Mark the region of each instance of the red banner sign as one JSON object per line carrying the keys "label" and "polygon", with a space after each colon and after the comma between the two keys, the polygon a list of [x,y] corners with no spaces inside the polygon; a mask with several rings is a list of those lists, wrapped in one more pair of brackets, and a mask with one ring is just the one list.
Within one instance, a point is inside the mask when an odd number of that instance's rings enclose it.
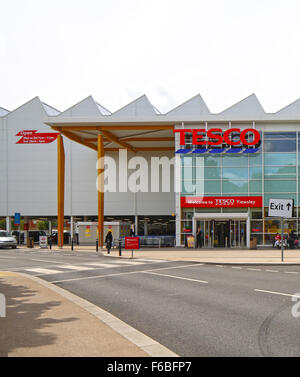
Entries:
{"label": "red banner sign", "polygon": [[51,143],[56,140],[59,133],[36,133],[39,131],[35,130],[23,130],[16,134],[17,137],[21,137],[21,139],[15,144],[40,144]]}
{"label": "red banner sign", "polygon": [[139,237],[125,237],[125,249],[127,249],[134,250],[139,249]]}
{"label": "red banner sign", "polygon": [[241,196],[227,197],[224,196],[220,197],[181,197],[181,207],[184,208],[196,208],[194,207],[201,208],[247,208],[262,207],[262,196]]}

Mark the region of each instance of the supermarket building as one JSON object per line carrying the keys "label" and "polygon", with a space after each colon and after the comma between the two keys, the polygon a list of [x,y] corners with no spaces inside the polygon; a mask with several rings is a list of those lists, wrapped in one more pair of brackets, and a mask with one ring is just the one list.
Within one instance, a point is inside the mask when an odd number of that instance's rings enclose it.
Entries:
{"label": "supermarket building", "polygon": [[[189,236],[202,229],[204,247],[249,247],[251,237],[257,238],[258,245],[271,245],[275,234],[280,231],[279,220],[268,218],[267,207],[270,198],[294,199],[294,218],[284,221],[284,231],[299,233],[299,154],[300,106],[299,100],[274,113],[266,113],[254,94],[220,113],[212,114],[199,94],[167,113],[162,115],[144,95],[113,114],[89,97],[61,113],[43,102],[37,97],[11,112],[0,108],[0,217],[5,218],[8,231],[15,212],[21,213],[27,224],[38,218],[58,219],[57,229],[59,234],[79,220],[97,221],[101,241],[103,234],[103,222],[119,219],[132,222],[136,234],[175,234],[177,247],[185,245]],[[147,169],[148,179],[142,174],[131,175],[130,171],[137,173],[144,163],[150,167],[153,157],[173,161],[170,166],[169,177],[171,184],[167,193],[161,182],[152,184],[151,167]],[[116,161],[116,190],[105,191],[105,186],[110,178],[106,171],[107,165],[96,164],[102,157]],[[124,166],[128,169],[128,182],[135,180],[135,190],[129,190],[119,182]],[[159,166],[162,171],[158,177],[164,176],[163,166]]]}

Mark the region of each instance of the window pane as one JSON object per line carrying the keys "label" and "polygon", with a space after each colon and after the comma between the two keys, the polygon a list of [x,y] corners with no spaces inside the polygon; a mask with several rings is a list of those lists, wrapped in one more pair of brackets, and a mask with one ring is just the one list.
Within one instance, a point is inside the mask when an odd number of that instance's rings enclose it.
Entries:
{"label": "window pane", "polygon": [[195,166],[196,175],[196,179],[204,179],[204,173],[205,169],[206,168],[197,166],[196,168]]}
{"label": "window pane", "polygon": [[[296,194],[287,193],[283,194],[274,193],[272,194],[265,194],[264,197],[264,206],[268,206],[269,204],[269,199],[292,199],[296,200]],[[268,207],[266,210],[266,217],[268,213]]]}
{"label": "window pane", "polygon": [[206,156],[205,157],[205,166],[208,166],[217,167],[221,166],[221,156],[217,156],[210,155]]}
{"label": "window pane", "polygon": [[238,181],[223,181],[223,193],[248,193],[248,181],[246,180],[242,180]]}
{"label": "window pane", "polygon": [[225,155],[222,157],[223,167],[239,167],[248,166],[248,155],[242,155],[238,154],[240,155],[232,155],[234,156]]}
{"label": "window pane", "polygon": [[182,167],[192,166],[193,164],[193,156],[181,156],[181,161]]}
{"label": "window pane", "polygon": [[264,157],[265,165],[296,165],[296,154],[289,154],[285,153],[283,154],[269,153],[265,153]]}
{"label": "window pane", "polygon": [[194,186],[192,181],[182,181],[182,186],[181,188],[182,194],[193,194],[195,191]]}
{"label": "window pane", "polygon": [[193,168],[191,167],[183,167],[182,172],[182,176],[183,180],[192,180],[193,178]]}
{"label": "window pane", "polygon": [[251,232],[255,233],[256,232],[263,232],[263,222],[261,221],[251,221]]}
{"label": "window pane", "polygon": [[267,152],[296,152],[296,140],[269,140],[264,142],[264,151]]}
{"label": "window pane", "polygon": [[296,181],[294,180],[265,180],[265,192],[284,192],[288,193],[292,192],[296,192]]}
{"label": "window pane", "polygon": [[220,194],[221,192],[221,181],[205,181],[204,184],[204,195],[215,194]]}
{"label": "window pane", "polygon": [[220,168],[210,167],[206,167],[205,170],[205,179],[220,179],[221,175],[221,170]]}
{"label": "window pane", "polygon": [[277,175],[291,177],[289,176],[294,177],[296,176],[296,167],[294,166],[266,166],[264,170],[265,176],[266,179],[267,177],[268,176]]}
{"label": "window pane", "polygon": [[262,168],[260,167],[250,167],[249,171],[250,177],[249,175],[249,179],[261,179],[262,177]]}
{"label": "window pane", "polygon": [[248,168],[228,168],[224,167],[223,170],[222,175],[223,179],[237,180],[240,179],[248,179]]}
{"label": "window pane", "polygon": [[249,189],[250,193],[261,193],[262,191],[262,181],[249,181]]}
{"label": "window pane", "polygon": [[296,139],[296,132],[265,132],[264,135],[264,139],[275,139],[273,138],[282,139]]}
{"label": "window pane", "polygon": [[249,165],[251,166],[256,165],[260,165],[261,167],[262,163],[262,154],[260,153],[256,153],[254,154],[250,154],[249,157]]}

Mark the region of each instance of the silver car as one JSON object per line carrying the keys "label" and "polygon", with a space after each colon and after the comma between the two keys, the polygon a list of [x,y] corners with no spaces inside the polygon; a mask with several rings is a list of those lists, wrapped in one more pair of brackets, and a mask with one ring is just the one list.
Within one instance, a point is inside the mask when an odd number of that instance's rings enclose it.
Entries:
{"label": "silver car", "polygon": [[0,230],[0,248],[6,248],[10,247],[16,249],[17,247],[17,242],[15,238],[16,237],[11,236],[7,231],[4,231]]}

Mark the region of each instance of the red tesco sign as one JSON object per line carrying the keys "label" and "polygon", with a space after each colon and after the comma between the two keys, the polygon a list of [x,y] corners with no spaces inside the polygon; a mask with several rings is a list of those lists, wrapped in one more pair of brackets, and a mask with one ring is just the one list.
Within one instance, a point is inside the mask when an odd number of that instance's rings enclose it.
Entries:
{"label": "red tesco sign", "polygon": [[244,196],[226,197],[181,197],[181,207],[184,208],[251,208],[262,207],[262,196]]}
{"label": "red tesco sign", "polygon": [[127,249],[134,250],[139,249],[139,237],[125,237],[125,249]]}
{"label": "red tesco sign", "polygon": [[[219,128],[213,128],[208,130],[204,129],[174,129],[173,133],[180,132],[180,145],[185,145],[185,133],[192,133],[192,145],[208,145],[215,146],[220,145],[224,142],[231,146],[237,146],[241,143],[246,146],[250,146],[255,145],[259,143],[261,138],[259,132],[255,129],[249,128],[242,131],[238,128],[231,128],[223,132],[223,130]],[[239,135],[239,140],[233,141],[230,137],[232,133]],[[252,141],[248,141],[247,136],[250,132],[254,136]],[[209,140],[207,142],[205,139],[206,134]]]}

